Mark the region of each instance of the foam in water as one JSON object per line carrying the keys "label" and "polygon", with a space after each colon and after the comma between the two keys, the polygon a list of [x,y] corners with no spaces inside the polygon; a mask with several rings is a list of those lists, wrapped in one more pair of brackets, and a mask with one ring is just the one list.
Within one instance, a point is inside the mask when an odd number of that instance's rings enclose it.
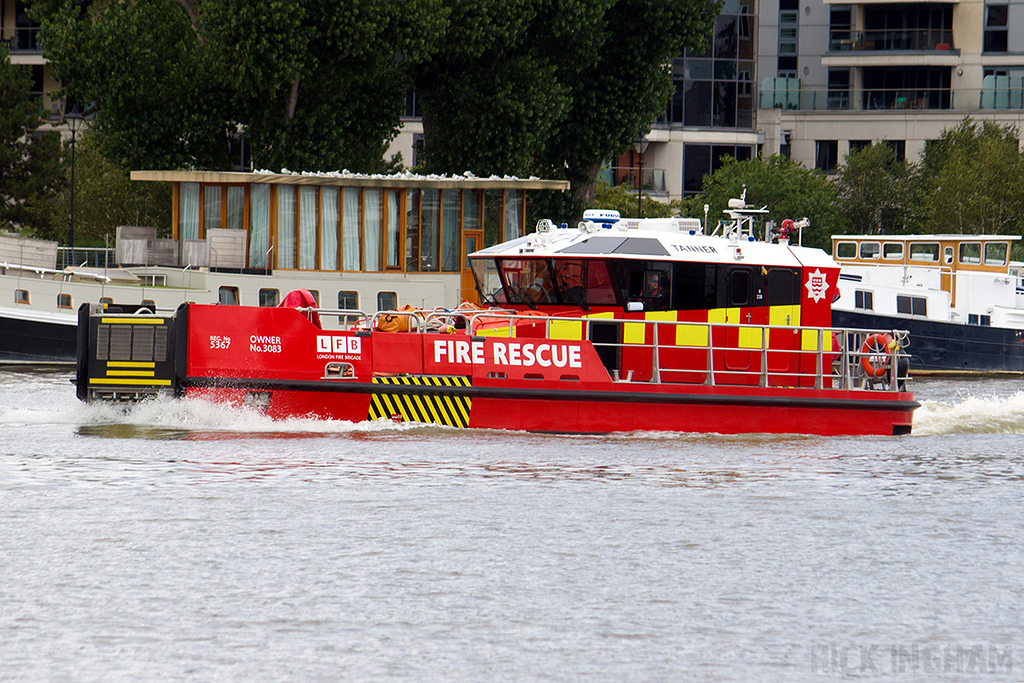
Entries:
{"label": "foam in water", "polygon": [[1024,434],[1024,392],[1019,391],[1009,396],[969,396],[947,403],[935,401],[923,400],[920,408],[915,412],[913,426],[913,435],[974,434]]}

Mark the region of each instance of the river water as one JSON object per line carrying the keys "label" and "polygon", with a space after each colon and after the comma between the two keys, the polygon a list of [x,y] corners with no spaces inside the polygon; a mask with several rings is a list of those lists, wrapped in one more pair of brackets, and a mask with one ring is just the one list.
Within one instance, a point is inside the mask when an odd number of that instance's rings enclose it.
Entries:
{"label": "river water", "polygon": [[66,370],[5,370],[0,378],[0,681],[92,681],[143,680],[618,681],[1021,680],[1024,670],[1024,385],[1018,380],[959,381],[915,380],[920,408],[912,436],[850,438],[637,434],[577,437],[443,429],[400,424],[358,425],[297,420],[274,423],[256,414],[190,401],[150,403],[129,411],[78,403]]}

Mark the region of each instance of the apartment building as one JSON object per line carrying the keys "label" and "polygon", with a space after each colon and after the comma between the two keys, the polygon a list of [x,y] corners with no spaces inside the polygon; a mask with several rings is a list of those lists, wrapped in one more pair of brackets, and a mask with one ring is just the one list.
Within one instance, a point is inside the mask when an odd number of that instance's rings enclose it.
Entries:
{"label": "apartment building", "polygon": [[59,101],[51,96],[60,87],[60,83],[52,77],[52,68],[44,58],[38,24],[31,20],[26,11],[26,3],[21,0],[0,0],[0,41],[7,49],[11,63],[30,67],[33,83],[31,92],[34,97],[38,97],[46,110],[56,114],[59,110]]}
{"label": "apartment building", "polygon": [[957,125],[965,116],[1021,126],[1024,117],[1024,0],[954,0],[902,2],[866,0],[854,3],[824,0],[762,0],[760,4],[759,54],[757,60],[760,87],[756,125],[764,136],[764,154],[783,153],[810,166],[832,173],[850,149],[886,139],[900,155],[917,162],[927,141],[938,137],[944,129]]}

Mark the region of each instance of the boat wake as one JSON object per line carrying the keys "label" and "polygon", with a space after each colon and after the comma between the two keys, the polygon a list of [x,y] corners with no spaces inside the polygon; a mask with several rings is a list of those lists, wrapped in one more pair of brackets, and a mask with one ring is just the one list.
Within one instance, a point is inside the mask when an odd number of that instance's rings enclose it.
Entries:
{"label": "boat wake", "polygon": [[948,403],[939,401],[922,400],[920,408],[915,412],[913,426],[914,436],[960,434],[1024,434],[1024,391],[1019,391],[1009,396],[971,396]]}

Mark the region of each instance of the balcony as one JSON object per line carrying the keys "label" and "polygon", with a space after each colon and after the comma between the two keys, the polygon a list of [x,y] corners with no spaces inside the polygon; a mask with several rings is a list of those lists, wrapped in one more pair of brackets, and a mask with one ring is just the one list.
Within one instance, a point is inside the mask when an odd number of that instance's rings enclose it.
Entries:
{"label": "balcony", "polygon": [[830,30],[829,52],[898,51],[930,51],[959,53],[952,48],[953,33],[951,29],[904,29],[900,30],[865,30],[861,31],[843,30]]}
{"label": "balcony", "polygon": [[[984,79],[982,89],[961,88],[924,87],[841,89],[799,87],[799,79],[765,79],[759,94],[759,108],[805,111],[861,111],[877,113],[888,112],[899,114],[918,112],[952,110],[968,111],[987,110],[1024,110],[1024,76],[989,76]],[[797,83],[789,88],[786,81]],[[774,80],[777,88],[769,87]]]}
{"label": "balcony", "polygon": [[19,53],[38,54],[42,53],[42,44],[40,30],[38,27],[21,27],[9,28],[3,29],[0,33],[0,38],[10,54],[14,55]]}

